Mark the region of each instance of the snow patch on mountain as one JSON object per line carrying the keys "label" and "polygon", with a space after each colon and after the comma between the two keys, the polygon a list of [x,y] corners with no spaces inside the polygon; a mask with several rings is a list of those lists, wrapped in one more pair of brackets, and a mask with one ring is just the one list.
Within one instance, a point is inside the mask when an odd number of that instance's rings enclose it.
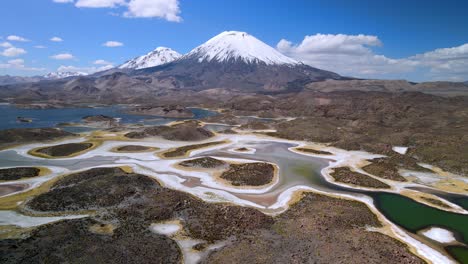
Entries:
{"label": "snow patch on mountain", "polygon": [[183,57],[184,58],[194,58],[201,62],[207,61],[208,62],[215,61],[219,62],[236,61],[242,61],[248,63],[264,63],[268,65],[280,65],[285,64],[292,65],[301,64],[301,63],[293,59],[282,54],[275,49],[251,35],[245,32],[233,31],[225,31],[207,41],[207,42],[199,46]]}
{"label": "snow patch on mountain", "polygon": [[73,72],[67,71],[61,72],[63,71],[58,71],[56,72],[51,72],[43,76],[43,78],[48,79],[60,79],[70,77],[81,76],[85,76],[89,74],[82,72]]}
{"label": "snow patch on mountain", "polygon": [[159,47],[145,55],[135,58],[126,62],[118,67],[120,69],[140,69],[158,66],[164,64],[171,62],[181,57],[182,55],[175,51],[169,48],[163,47]]}

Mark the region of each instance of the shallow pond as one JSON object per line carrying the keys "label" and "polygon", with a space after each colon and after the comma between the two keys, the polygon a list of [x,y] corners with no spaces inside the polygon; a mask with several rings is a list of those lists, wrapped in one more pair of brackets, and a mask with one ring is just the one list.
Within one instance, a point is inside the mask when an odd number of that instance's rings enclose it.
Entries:
{"label": "shallow pond", "polygon": [[[339,186],[325,180],[320,171],[327,166],[329,161],[325,159],[311,157],[292,152],[288,148],[296,146],[294,144],[269,141],[240,141],[234,145],[210,151],[205,151],[196,156],[208,156],[245,159],[253,159],[277,164],[280,169],[279,182],[266,192],[262,193],[231,193],[239,198],[250,201],[266,207],[277,202],[279,195],[286,190],[299,185],[308,186],[329,193],[351,194],[357,196],[366,195],[372,197],[377,208],[392,222],[415,234],[422,229],[432,226],[439,226],[454,231],[458,240],[466,244],[468,240],[468,216],[439,210],[419,203],[413,200],[397,194],[375,191],[365,191]],[[83,116],[101,114],[121,118],[122,123],[163,124],[177,119],[159,118],[145,116],[124,114],[122,106],[116,106],[93,108],[76,108],[39,110],[17,109],[9,105],[0,105],[0,109],[3,113],[0,117],[0,129],[22,127],[50,127],[62,122],[79,122]],[[78,158],[58,160],[30,158],[17,154],[14,150],[0,151],[0,167],[39,166],[45,167],[49,166],[65,168],[72,171],[96,166],[118,164],[119,159],[125,158],[137,160],[132,154],[124,155],[105,154],[88,158]],[[460,195],[452,195],[434,192],[434,193],[467,209],[468,205],[468,197]],[[466,247],[450,246],[445,249],[463,263],[468,257],[468,251]],[[194,108],[195,119],[206,117],[217,113],[207,110]],[[181,176],[187,179],[187,186],[194,187],[202,185],[201,181],[195,178]],[[247,147],[257,151],[253,154],[233,152],[232,148]],[[34,119],[32,123],[16,123],[16,116],[21,116]],[[230,126],[211,125],[207,128],[215,130],[224,130]]]}

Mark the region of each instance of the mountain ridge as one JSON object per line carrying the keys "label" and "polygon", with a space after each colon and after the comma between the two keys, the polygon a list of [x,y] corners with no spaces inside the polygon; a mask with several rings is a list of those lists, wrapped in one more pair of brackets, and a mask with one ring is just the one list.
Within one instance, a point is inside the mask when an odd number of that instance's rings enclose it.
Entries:
{"label": "mountain ridge", "polygon": [[146,68],[153,67],[165,64],[175,60],[181,57],[182,55],[175,51],[170,48],[164,47],[158,47],[150,52],[144,55],[136,57],[130,60],[129,60],[117,67],[119,69],[125,69],[136,70]]}

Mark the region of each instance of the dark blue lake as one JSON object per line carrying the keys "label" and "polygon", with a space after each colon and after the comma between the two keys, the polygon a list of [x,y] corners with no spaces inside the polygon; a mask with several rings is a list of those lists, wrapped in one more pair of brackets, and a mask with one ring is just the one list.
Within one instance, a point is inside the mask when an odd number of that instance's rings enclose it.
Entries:
{"label": "dark blue lake", "polygon": [[[129,114],[125,113],[125,106],[120,105],[89,108],[74,108],[52,109],[20,109],[8,104],[0,104],[0,129],[17,128],[53,127],[60,123],[79,123],[83,117],[90,115],[104,115],[119,118],[121,119],[120,123],[141,123],[149,125],[154,125],[163,124],[178,119],[170,118],[166,118],[154,116]],[[194,114],[194,119],[198,119],[215,115],[218,113],[212,111],[196,108],[190,108]],[[16,117],[22,117],[32,119],[31,123],[18,122]],[[71,127],[66,129],[69,129],[78,132],[81,128]]]}

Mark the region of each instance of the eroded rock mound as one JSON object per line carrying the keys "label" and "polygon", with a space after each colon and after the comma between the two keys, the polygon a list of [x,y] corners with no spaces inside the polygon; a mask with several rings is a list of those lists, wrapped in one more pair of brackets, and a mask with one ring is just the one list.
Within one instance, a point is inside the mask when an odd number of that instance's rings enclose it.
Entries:
{"label": "eroded rock mound", "polygon": [[411,254],[405,245],[397,240],[376,232],[364,231],[367,226],[379,227],[380,223],[374,214],[362,203],[334,198],[316,194],[308,193],[287,211],[274,218],[274,223],[270,228],[258,229],[240,235],[230,241],[228,245],[211,253],[202,263],[338,263],[425,263],[421,259]]}
{"label": "eroded rock mound", "polygon": [[104,128],[108,128],[116,126],[119,124],[118,119],[109,116],[103,115],[94,115],[92,116],[86,116],[82,118],[82,120],[86,125],[96,127]]}
{"label": "eroded rock mound", "polygon": [[146,128],[141,131],[127,133],[125,136],[129,138],[140,139],[142,138],[159,136],[164,138],[168,140],[185,141],[198,141],[207,139],[212,137],[215,135],[210,131],[205,129],[199,126],[198,122],[193,122],[189,121],[171,126],[159,126]]}
{"label": "eroded rock mound", "polygon": [[186,160],[178,164],[184,167],[203,168],[219,168],[227,166],[227,163],[223,161],[210,157],[201,157],[203,158],[198,158],[190,160]]}
{"label": "eroded rock mound", "polygon": [[92,147],[94,145],[91,143],[66,143],[68,144],[64,144],[47,147],[37,149],[35,152],[42,154],[44,154],[51,157],[62,157],[71,156],[75,154],[88,149]]}
{"label": "eroded rock mound", "polygon": [[90,231],[91,226],[101,224],[93,219],[80,219],[76,220],[68,220],[40,227],[32,232],[30,237],[23,240],[0,240],[0,262],[5,263],[124,263],[181,263],[182,255],[176,242],[164,236],[152,233],[148,230],[142,230],[126,232],[124,227],[117,230],[115,235],[96,234]]}
{"label": "eroded rock mound", "polygon": [[220,177],[228,181],[233,185],[238,186],[259,186],[264,185],[270,183],[273,179],[275,171],[275,167],[271,164],[262,162],[254,162],[256,163],[235,164],[231,164],[228,170],[222,173]]}
{"label": "eroded rock mound", "polygon": [[117,146],[116,151],[121,152],[141,152],[148,151],[153,149],[155,148],[145,146],[137,145],[127,145],[125,146],[118,147]]}
{"label": "eroded rock mound", "polygon": [[41,141],[41,142],[45,141],[61,139],[67,137],[75,136],[75,134],[55,128],[19,128],[17,129],[12,129],[0,130],[0,147],[10,146],[11,145],[27,143]]}
{"label": "eroded rock mound", "polygon": [[139,107],[129,110],[128,112],[132,114],[147,115],[158,116],[172,118],[191,118],[194,116],[193,112],[189,109],[179,105],[171,105],[167,106],[147,106]]}
{"label": "eroded rock mound", "polygon": [[0,169],[0,181],[7,181],[18,180],[24,178],[34,177],[38,176],[40,172],[40,168],[30,167],[14,167],[16,168],[12,168]]}
{"label": "eroded rock mound", "polygon": [[31,200],[28,205],[31,209],[39,211],[56,211],[87,210],[115,206],[121,203],[126,199],[157,187],[157,183],[149,178],[141,175],[127,174],[119,168],[96,168],[86,171],[71,175],[64,178],[56,183],[49,192],[40,195]]}
{"label": "eroded rock mound", "polygon": [[338,168],[333,168],[334,172],[330,174],[337,182],[340,182],[364,187],[379,188],[390,188],[390,186],[386,184],[367,175],[352,171],[347,167],[342,167]]}

